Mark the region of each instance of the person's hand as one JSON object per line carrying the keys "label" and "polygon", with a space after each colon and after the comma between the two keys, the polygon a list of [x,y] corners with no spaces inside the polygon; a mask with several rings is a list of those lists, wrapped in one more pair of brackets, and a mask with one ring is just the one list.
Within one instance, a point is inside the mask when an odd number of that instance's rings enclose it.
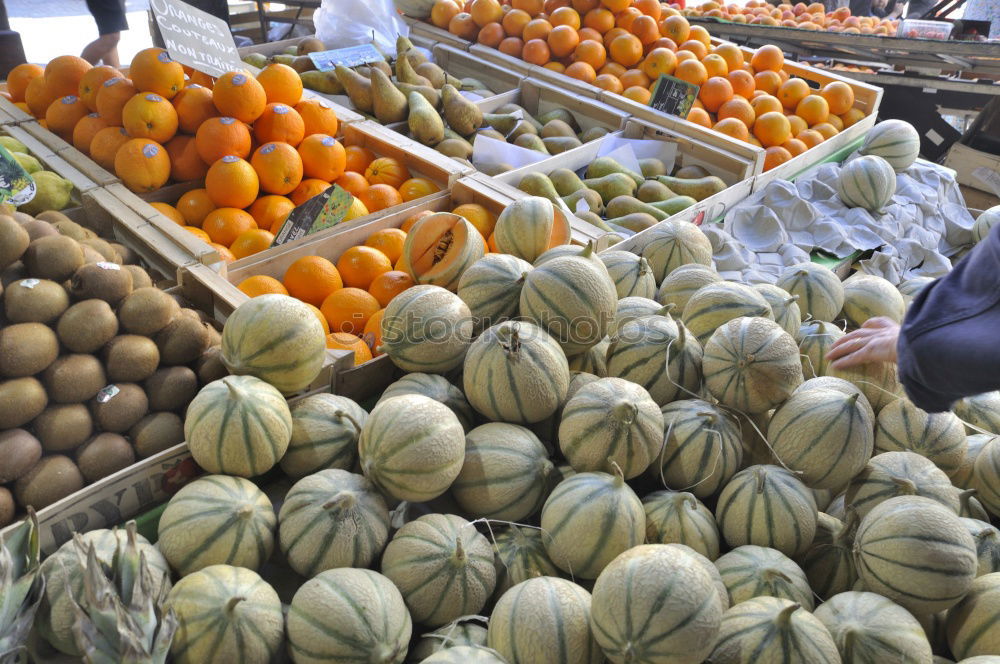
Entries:
{"label": "person's hand", "polygon": [[876,317],[865,322],[861,328],[842,337],[835,342],[826,356],[834,369],[844,369],[868,363],[883,362],[895,362],[897,358],[897,345],[900,328],[898,324],[886,317]]}

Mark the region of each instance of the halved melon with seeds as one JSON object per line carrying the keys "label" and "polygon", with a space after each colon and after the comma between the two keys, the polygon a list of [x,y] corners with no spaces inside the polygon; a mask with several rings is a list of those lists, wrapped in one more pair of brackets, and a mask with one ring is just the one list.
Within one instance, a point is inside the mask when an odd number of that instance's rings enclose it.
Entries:
{"label": "halved melon with seeds", "polygon": [[477,261],[485,255],[486,247],[484,239],[476,228],[462,216],[446,212],[438,212],[423,218],[416,223],[407,234],[403,249],[403,257],[410,273],[418,284],[437,285],[452,291],[456,290],[462,274]]}

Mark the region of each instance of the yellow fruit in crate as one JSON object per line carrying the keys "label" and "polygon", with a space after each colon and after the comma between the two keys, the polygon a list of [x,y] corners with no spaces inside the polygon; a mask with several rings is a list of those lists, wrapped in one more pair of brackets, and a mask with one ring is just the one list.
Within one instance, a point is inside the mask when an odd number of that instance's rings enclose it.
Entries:
{"label": "yellow fruit in crate", "polygon": [[345,222],[349,221],[368,215],[369,211],[364,204],[359,198],[354,197],[351,206],[343,220]]}

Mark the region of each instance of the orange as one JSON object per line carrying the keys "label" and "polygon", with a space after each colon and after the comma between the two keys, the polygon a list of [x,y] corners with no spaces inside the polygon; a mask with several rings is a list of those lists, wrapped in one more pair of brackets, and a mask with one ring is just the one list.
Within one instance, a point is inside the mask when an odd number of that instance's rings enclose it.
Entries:
{"label": "orange", "polygon": [[288,197],[296,207],[301,205],[310,199],[325,192],[332,184],[323,180],[311,178],[305,178]]}
{"label": "orange", "polygon": [[488,23],[479,30],[476,38],[478,42],[489,47],[498,48],[500,43],[506,38],[506,34],[500,23]]}
{"label": "orange", "polygon": [[809,86],[804,79],[798,78],[792,78],[780,85],[776,95],[779,100],[785,109],[795,109],[799,102],[811,93]]}
{"label": "orange", "polygon": [[571,27],[575,31],[581,29],[581,18],[579,13],[571,7],[559,7],[549,15],[549,21],[554,27],[563,26]]}
{"label": "orange", "polygon": [[303,175],[303,166],[301,158],[296,150],[290,144],[281,142],[269,142],[257,149],[251,158],[250,163],[257,175],[261,190],[270,194],[285,195],[291,193],[301,182]]}
{"label": "orange", "polygon": [[398,189],[399,194],[404,202],[415,200],[441,191],[441,188],[435,183],[427,178],[419,177],[415,177],[409,179],[402,183]]}
{"label": "orange", "polygon": [[554,62],[549,62],[543,65],[543,67],[551,71],[562,74],[566,71],[566,66],[560,62],[556,61],[552,61]]}
{"label": "orange", "polygon": [[392,264],[386,256],[380,251],[371,247],[363,246],[350,247],[337,261],[337,267],[346,286],[367,289],[377,276],[392,269]]}
{"label": "orange", "polygon": [[178,117],[176,111],[171,103],[160,95],[153,93],[143,92],[136,95],[126,103],[122,110],[122,123],[128,133],[134,138],[147,138],[164,144],[173,137],[178,127]]}
{"label": "orange", "polygon": [[411,177],[409,171],[403,163],[396,159],[391,157],[379,157],[370,163],[364,172],[366,180],[372,185],[381,184],[386,184],[394,188],[399,187],[405,181]]}
{"label": "orange", "polygon": [[808,128],[807,123],[800,117],[794,114],[786,114],[790,123],[792,136],[796,136],[800,133]]}
{"label": "orange", "polygon": [[648,88],[639,86],[632,86],[624,90],[623,96],[628,99],[642,105],[648,105],[651,98],[651,92]]}
{"label": "orange", "polygon": [[482,27],[488,24],[498,22],[503,18],[503,10],[498,0],[473,0],[468,10],[473,20],[477,26]]}
{"label": "orange", "polygon": [[731,118],[738,120],[748,127],[752,127],[757,114],[750,103],[741,97],[734,97],[721,105],[717,112],[720,121]]}
{"label": "orange", "polygon": [[139,91],[155,93],[167,99],[172,99],[185,85],[184,71],[180,63],[173,61],[165,50],[158,48],[147,48],[136,54],[129,67],[129,76],[136,87]]}
{"label": "orange", "polygon": [[171,179],[178,182],[183,182],[202,179],[206,175],[208,167],[198,154],[195,138],[187,135],[178,134],[164,145],[167,151],[171,164]]}
{"label": "orange", "polygon": [[50,92],[43,76],[31,79],[28,83],[25,89],[25,102],[28,107],[29,112],[37,118],[43,118],[48,107],[57,97]]}
{"label": "orange", "polygon": [[609,51],[614,40],[621,36],[631,35],[628,31],[619,27],[615,27],[604,34],[603,42],[605,46]]}
{"label": "orange", "polygon": [[381,309],[370,317],[364,328],[362,338],[372,351],[373,355],[376,357],[383,354],[377,350],[382,345],[381,324],[386,309]]}
{"label": "orange", "polygon": [[90,145],[95,135],[101,130],[109,126],[105,120],[96,113],[90,113],[79,121],[74,127],[72,135],[72,142],[75,148],[86,154],[90,153],[89,152]]}
{"label": "orange", "polygon": [[656,20],[650,16],[642,15],[633,20],[629,29],[631,33],[637,37],[644,47],[650,45],[661,37]]}
{"label": "orange", "polygon": [[252,139],[248,125],[231,117],[213,117],[206,120],[198,127],[195,140],[199,155],[209,165],[228,155],[244,158],[248,157],[251,151]]}
{"label": "orange", "polygon": [[354,355],[354,366],[360,365],[372,359],[372,352],[367,343],[357,335],[341,332],[334,332],[326,336],[326,348],[331,349],[346,350],[353,351]]}
{"label": "orange", "polygon": [[648,88],[651,82],[650,79],[645,73],[638,69],[630,69],[623,74],[620,78],[622,84],[626,89],[632,87],[639,87]]}
{"label": "orange", "polygon": [[258,176],[251,164],[245,160],[233,155],[227,155],[210,166],[205,178],[205,187],[213,203],[218,207],[246,208],[255,201],[259,193],[260,183]]}
{"label": "orange", "polygon": [[303,139],[305,135],[305,127],[302,118],[291,106],[281,103],[269,103],[265,108],[261,115],[253,124],[254,136],[259,143],[265,143],[278,141],[290,144],[293,147],[297,146]]}
{"label": "orange", "polygon": [[768,44],[757,49],[752,57],[750,63],[754,70],[758,72],[766,70],[777,72],[782,69],[784,62],[784,56],[780,48],[776,46]]}
{"label": "orange", "polygon": [[287,291],[280,281],[272,277],[264,275],[255,275],[244,280],[236,287],[251,298],[267,294],[277,294],[288,295]]}
{"label": "orange", "polygon": [[329,181],[335,180],[343,174],[346,166],[346,152],[343,146],[331,136],[323,134],[314,134],[305,138],[298,146],[298,152],[302,162],[304,176]]}
{"label": "orange", "polygon": [[846,113],[839,116],[842,121],[844,128],[847,128],[865,118],[865,114],[861,109],[855,108],[851,108]]}
{"label": "orange", "polygon": [[217,79],[213,89],[213,101],[220,114],[231,117],[246,123],[253,123],[264,111],[267,105],[266,94],[262,85],[255,79],[243,72],[227,72]]}
{"label": "orange", "polygon": [[624,89],[619,78],[616,76],[609,74],[599,74],[594,81],[594,85],[609,92],[616,94],[622,94]]}
{"label": "orange", "polygon": [[602,42],[588,39],[580,42],[574,52],[574,59],[578,62],[583,62],[590,65],[595,71],[603,67],[607,60],[607,52]]}
{"label": "orange", "polygon": [[779,146],[791,138],[791,126],[785,114],[778,112],[770,111],[757,116],[753,128],[753,134],[761,143],[765,147]]}
{"label": "orange", "polygon": [[384,309],[395,296],[416,284],[408,273],[402,271],[394,270],[379,275],[371,284],[369,291],[378,301]]}
{"label": "orange", "polygon": [[259,228],[265,229],[277,234],[288,215],[295,206],[289,198],[277,195],[266,195],[258,198],[247,210],[254,219]]}
{"label": "orange", "polygon": [[605,34],[614,27],[614,15],[606,9],[602,8],[596,8],[587,12],[583,18],[583,25],[588,28],[594,29],[601,34]]}
{"label": "orange", "polygon": [[299,73],[287,64],[274,63],[267,66],[258,73],[256,78],[263,88],[268,103],[281,103],[293,107],[301,101],[303,86]]}
{"label": "orange", "polygon": [[547,37],[547,43],[552,54],[558,57],[566,57],[573,53],[579,42],[579,36],[575,28],[568,25],[559,25],[554,27]]}
{"label": "orange", "polygon": [[114,162],[118,149],[131,139],[123,127],[110,126],[98,131],[91,141],[88,153],[91,158],[103,168],[110,171],[114,171]]}
{"label": "orange", "polygon": [[666,48],[655,48],[647,54],[640,67],[643,73],[652,81],[656,81],[661,74],[672,75],[677,65],[677,59],[673,51]]}
{"label": "orange", "polygon": [[717,76],[708,79],[700,88],[698,99],[702,102],[706,110],[713,113],[717,112],[722,105],[733,98],[733,92],[732,87],[727,78]]}
{"label": "orange", "polygon": [[47,128],[61,137],[65,140],[71,141],[75,125],[89,114],[89,108],[75,95],[62,97],[51,104],[46,111],[45,118]]}
{"label": "orange", "polygon": [[437,27],[443,29],[447,28],[452,18],[461,12],[461,7],[456,3],[449,0],[443,0],[434,3],[431,10],[431,22]]}
{"label": "orange", "polygon": [[381,308],[376,298],[365,290],[357,287],[345,287],[332,292],[321,304],[320,309],[328,321],[331,331],[337,332],[362,333],[369,318]]}
{"label": "orange", "polygon": [[823,135],[814,129],[807,129],[797,134],[796,138],[805,144],[809,148],[815,147],[824,141],[825,139]]}
{"label": "orange", "polygon": [[729,69],[727,63],[720,55],[714,54],[707,54],[701,61],[706,68],[709,77],[727,77]]}
{"label": "orange", "polygon": [[253,229],[244,232],[239,235],[230,246],[230,250],[237,260],[266,250],[270,248],[274,240],[274,235],[268,231],[263,229]]}
{"label": "orange", "polygon": [[564,72],[567,76],[587,83],[592,84],[596,81],[597,74],[593,67],[589,64],[585,62],[575,62],[566,67]]}
{"label": "orange", "polygon": [[626,31],[631,33],[632,23],[642,14],[638,9],[631,7],[616,15],[616,27],[620,27]]}
{"label": "orange", "polygon": [[47,89],[54,99],[71,95],[78,95],[79,85],[83,77],[92,67],[90,63],[77,56],[63,55],[53,59],[45,66],[44,77]]}
{"label": "orange", "polygon": [[177,200],[176,207],[184,218],[186,225],[200,227],[205,218],[215,207],[204,188],[196,188],[185,193]]}
{"label": "orange", "polygon": [[712,120],[708,113],[702,108],[692,108],[689,112],[686,118],[689,122],[708,128],[712,128],[713,125]]}
{"label": "orange", "polygon": [[217,116],[218,112],[212,100],[212,90],[199,85],[189,85],[177,93],[172,101],[177,114],[180,131],[189,134],[195,134],[203,123],[209,119]]}
{"label": "orange", "polygon": [[306,302],[305,304],[308,306],[322,326],[324,331],[324,335],[329,335],[330,333],[329,324],[325,317],[322,313],[318,306],[314,305],[310,303]]}
{"label": "orange", "polygon": [[642,60],[643,54],[643,46],[640,40],[633,35],[628,34],[617,37],[613,40],[608,50],[613,60],[626,67],[632,67],[638,64]]}
{"label": "orange", "polygon": [[196,84],[210,89],[213,88],[216,79],[200,71],[195,71],[192,73],[188,73],[189,78],[188,81],[188,85]]}
{"label": "orange", "polygon": [[766,95],[760,95],[750,100],[750,104],[758,117],[768,112],[776,112],[783,113],[784,109],[775,96]]}
{"label": "orange", "polygon": [[547,20],[541,19],[532,19],[525,27],[521,37],[526,43],[535,39],[546,40],[553,27]]}
{"label": "orange", "polygon": [[739,47],[734,44],[728,43],[723,43],[713,48],[712,53],[721,57],[725,60],[729,71],[734,71],[742,68],[744,64],[744,57],[743,52]]}
{"label": "orange", "polygon": [[168,203],[162,202],[149,202],[150,206],[178,225],[182,226],[186,226],[186,221],[178,209]]}
{"label": "orange", "polygon": [[591,11],[600,7],[600,0],[572,0],[571,5],[581,16]]}
{"label": "orange", "polygon": [[727,77],[733,88],[734,94],[740,95],[748,100],[756,88],[756,84],[753,75],[742,69],[730,71]]}
{"label": "orange", "polygon": [[786,148],[777,146],[766,147],[765,153],[764,170],[766,171],[771,169],[790,160],[793,155]]}
{"label": "orange", "polygon": [[501,24],[507,37],[515,37],[520,38],[523,33],[526,26],[531,20],[532,17],[526,12],[520,9],[512,9],[504,15]]}
{"label": "orange", "polygon": [[838,133],[844,130],[844,126],[843,121],[839,116],[830,114],[827,118],[826,123],[830,124],[836,129]]}
{"label": "orange", "polygon": [[358,196],[369,188],[369,184],[365,177],[359,173],[352,171],[346,171],[342,176],[335,181],[336,184],[350,193],[354,196]]}
{"label": "orange", "polygon": [[634,6],[647,16],[651,16],[654,20],[658,20],[661,16],[662,10],[659,0],[635,0]]}
{"label": "orange", "polygon": [[[215,243],[211,243],[211,238],[200,228],[192,226],[183,226],[184,230],[206,243],[215,246]],[[218,244],[219,247],[223,247],[226,251],[230,255],[228,248]],[[232,260],[236,260],[234,256]]]}
{"label": "orange", "polygon": [[708,80],[707,72],[704,66],[698,60],[684,60],[678,64],[674,73],[675,77],[699,86],[703,85]]}
{"label": "orange", "polygon": [[690,40],[695,40],[699,41],[704,45],[706,49],[711,48],[711,36],[705,28],[701,26],[691,26],[688,38]]}
{"label": "orange", "polygon": [[374,184],[357,196],[365,206],[369,212],[374,212],[398,205],[404,202],[398,191],[390,185],[386,184]]}
{"label": "orange", "polygon": [[[204,232],[197,228],[192,229],[205,236],[198,235],[198,237],[209,244],[209,246],[216,250],[222,260],[227,264],[234,262],[236,258],[228,247],[217,243],[210,242],[210,238]],[[191,229],[184,227],[190,231]]]}
{"label": "orange", "polygon": [[349,145],[345,147],[346,161],[346,170],[364,174],[369,165],[376,159],[376,155],[372,151],[360,146]]}
{"label": "orange", "polygon": [[810,126],[810,128],[823,136],[824,140],[828,140],[840,132],[831,124],[826,122],[825,122]]}
{"label": "orange", "polygon": [[7,89],[13,102],[21,102],[25,101],[25,92],[30,81],[36,78],[42,78],[44,75],[44,69],[40,65],[27,63],[16,65],[8,74],[7,79]]}
{"label": "orange", "polygon": [[802,141],[796,138],[791,138],[781,146],[789,152],[792,157],[798,156],[807,150],[809,148]]}
{"label": "orange", "polygon": [[451,21],[448,26],[448,31],[464,40],[471,41],[475,39],[480,29],[472,18],[468,12],[463,12],[456,15]]}
{"label": "orange", "polygon": [[256,223],[251,215],[243,210],[229,207],[220,207],[209,213],[202,222],[201,229],[208,234],[212,241],[229,247],[242,233],[257,228]]}
{"label": "orange", "polygon": [[398,261],[403,251],[403,247],[406,237],[406,232],[396,228],[387,228],[372,233],[365,241],[365,246],[380,250],[393,264]]}
{"label": "orange", "polygon": [[[81,79],[76,93],[91,111],[97,112],[96,97],[104,82],[111,79],[124,76],[116,69],[105,64],[88,69]],[[8,75],[8,87],[9,91],[17,68]]]}
{"label": "orange", "polygon": [[293,107],[298,112],[304,124],[306,138],[313,134],[323,134],[336,137],[339,129],[339,120],[333,107],[326,99],[309,98],[301,101]]}
{"label": "orange", "polygon": [[778,73],[768,70],[759,72],[754,75],[756,90],[765,92],[770,95],[776,95],[783,82]]}
{"label": "orange", "polygon": [[843,115],[852,109],[855,100],[853,90],[847,83],[840,81],[834,81],[825,85],[820,91],[820,95],[827,101],[830,113],[836,115]]}
{"label": "orange", "polygon": [[457,206],[452,212],[467,219],[479,232],[484,238],[488,238],[493,232],[494,227],[496,223],[496,216],[480,204],[472,203],[468,203]]}
{"label": "orange", "polygon": [[524,44],[523,40],[517,37],[509,37],[501,41],[501,42],[497,48],[503,53],[512,57],[521,58],[523,52]]}
{"label": "orange", "polygon": [[[424,217],[429,216],[434,213],[428,210],[424,210],[409,217],[404,221],[399,229],[405,232],[409,232],[415,223]],[[457,210],[455,213],[458,214]]]}
{"label": "orange", "polygon": [[741,120],[731,117],[718,121],[712,128],[718,132],[730,136],[739,140],[747,140],[749,136],[749,128]]}
{"label": "orange", "polygon": [[138,91],[129,79],[119,78],[113,78],[105,81],[97,93],[95,100],[97,111],[110,125],[122,125],[122,110],[126,103],[136,95]]}
{"label": "orange", "polygon": [[599,75],[609,75],[618,78],[627,71],[625,67],[615,62],[607,62],[598,72]]}
{"label": "orange", "polygon": [[677,15],[673,15],[665,18],[659,24],[660,33],[664,37],[672,39],[676,44],[680,44],[688,40],[690,33],[690,25],[685,17]]}
{"label": "orange", "polygon": [[523,60],[532,64],[539,65],[545,65],[549,60],[551,56],[551,52],[547,43],[541,39],[532,39],[525,42],[521,56]]}
{"label": "orange", "polygon": [[601,4],[611,12],[617,13],[622,11],[631,6],[631,0],[601,0]]}
{"label": "orange", "polygon": [[814,94],[810,94],[801,99],[795,109],[795,114],[802,118],[808,125],[812,126],[817,124],[826,122],[830,114],[828,103],[822,96]]}
{"label": "orange", "polygon": [[161,188],[170,177],[170,161],[167,152],[163,146],[148,139],[135,138],[127,141],[117,151],[114,158],[114,171],[130,190],[137,192],[148,192]]}
{"label": "orange", "polygon": [[699,61],[708,55],[708,48],[700,41],[693,39],[689,39],[689,40],[678,45],[678,50],[686,50],[694,54]]}

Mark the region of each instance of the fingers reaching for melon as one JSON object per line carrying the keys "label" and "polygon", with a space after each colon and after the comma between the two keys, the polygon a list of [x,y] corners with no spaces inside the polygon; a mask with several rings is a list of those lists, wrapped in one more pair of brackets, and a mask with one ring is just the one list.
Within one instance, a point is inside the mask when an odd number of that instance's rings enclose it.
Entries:
{"label": "fingers reaching for melon", "polygon": [[877,317],[866,321],[862,327],[846,335],[834,342],[826,356],[834,369],[841,369],[876,362],[895,362],[897,357],[897,346],[900,328],[897,323],[886,317]]}

